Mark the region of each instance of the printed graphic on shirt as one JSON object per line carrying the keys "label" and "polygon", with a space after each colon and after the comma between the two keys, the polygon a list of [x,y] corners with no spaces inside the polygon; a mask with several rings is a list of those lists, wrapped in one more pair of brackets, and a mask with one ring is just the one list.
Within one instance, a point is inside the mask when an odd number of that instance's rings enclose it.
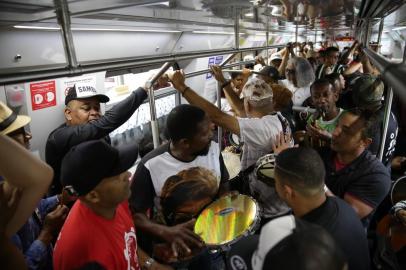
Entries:
{"label": "printed graphic on shirt", "polygon": [[137,244],[135,230],[132,226],[130,232],[126,232],[124,235],[125,245],[124,255],[127,262],[127,270],[135,270],[139,269],[136,251],[137,251]]}

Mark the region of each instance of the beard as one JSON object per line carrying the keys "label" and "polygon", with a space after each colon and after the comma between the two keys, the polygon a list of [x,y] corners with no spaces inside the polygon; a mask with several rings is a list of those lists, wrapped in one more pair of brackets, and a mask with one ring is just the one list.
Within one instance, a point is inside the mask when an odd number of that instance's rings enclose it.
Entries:
{"label": "beard", "polygon": [[197,156],[206,156],[208,153],[210,149],[211,143],[208,144],[202,149],[198,151],[192,153],[192,155]]}

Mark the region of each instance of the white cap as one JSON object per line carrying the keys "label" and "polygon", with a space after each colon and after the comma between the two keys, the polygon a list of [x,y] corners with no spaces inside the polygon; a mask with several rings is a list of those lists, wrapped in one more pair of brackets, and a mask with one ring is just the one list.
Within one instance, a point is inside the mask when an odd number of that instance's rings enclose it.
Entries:
{"label": "white cap", "polygon": [[291,234],[296,227],[296,223],[294,215],[288,215],[272,220],[266,224],[264,226],[261,231],[259,239],[258,246],[253,255],[251,263],[254,270],[262,270],[262,269],[266,256],[270,250],[282,240]]}
{"label": "white cap", "polygon": [[280,53],[276,52],[277,53],[273,53],[270,58],[270,61],[277,60],[282,60],[282,57]]}

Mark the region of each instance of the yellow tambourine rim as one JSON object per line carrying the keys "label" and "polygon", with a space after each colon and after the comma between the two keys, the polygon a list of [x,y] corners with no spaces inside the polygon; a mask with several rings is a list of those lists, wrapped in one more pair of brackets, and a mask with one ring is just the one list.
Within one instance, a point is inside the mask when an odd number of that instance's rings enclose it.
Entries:
{"label": "yellow tambourine rim", "polygon": [[217,200],[211,204],[200,214],[195,223],[194,232],[201,237],[207,246],[219,246],[229,243],[248,232],[253,225],[257,217],[258,208],[255,202],[249,196],[241,195],[235,196],[226,196]]}

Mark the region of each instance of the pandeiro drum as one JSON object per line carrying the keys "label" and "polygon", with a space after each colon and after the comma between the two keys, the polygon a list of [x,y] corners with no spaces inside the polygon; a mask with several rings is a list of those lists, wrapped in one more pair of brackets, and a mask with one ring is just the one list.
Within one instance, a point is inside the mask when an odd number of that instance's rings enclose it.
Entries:
{"label": "pandeiro drum", "polygon": [[251,197],[244,195],[228,195],[220,198],[212,203],[203,210],[195,222],[194,232],[199,235],[209,248],[214,249],[221,249],[225,250],[233,243],[243,237],[253,233],[259,225],[260,218],[259,215],[259,209],[256,202]]}
{"label": "pandeiro drum", "polygon": [[256,164],[255,173],[257,177],[257,179],[271,186],[275,185],[274,175],[275,163],[275,154],[271,153],[273,154],[268,154],[258,159],[257,163]]}

